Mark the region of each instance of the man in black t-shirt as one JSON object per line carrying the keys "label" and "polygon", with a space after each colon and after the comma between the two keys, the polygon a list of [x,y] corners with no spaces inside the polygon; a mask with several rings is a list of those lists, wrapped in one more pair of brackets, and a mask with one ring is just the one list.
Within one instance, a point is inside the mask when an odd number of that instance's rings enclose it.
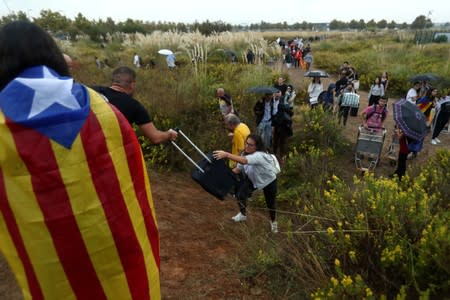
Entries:
{"label": "man in black t-shirt", "polygon": [[143,135],[147,137],[152,143],[157,144],[166,142],[177,139],[177,132],[171,129],[165,131],[161,131],[156,128],[153,123],[150,115],[143,105],[138,101],[132,97],[136,87],[136,73],[128,67],[123,66],[114,70],[112,76],[112,83],[111,87],[94,86],[93,89],[105,96],[111,104],[115,106],[125,117],[131,125],[136,124],[140,129]]}
{"label": "man in black t-shirt", "polygon": [[282,92],[282,93],[283,98],[287,90],[287,84],[285,82],[285,78],[281,77],[279,77],[277,82],[275,83],[273,87],[277,89]]}

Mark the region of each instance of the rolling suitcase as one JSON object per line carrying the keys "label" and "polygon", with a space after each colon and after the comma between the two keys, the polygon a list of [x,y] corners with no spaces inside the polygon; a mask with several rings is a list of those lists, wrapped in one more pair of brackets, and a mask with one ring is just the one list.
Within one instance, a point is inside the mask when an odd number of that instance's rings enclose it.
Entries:
{"label": "rolling suitcase", "polygon": [[358,114],[359,106],[357,107],[351,107],[350,110],[350,116],[358,116]]}
{"label": "rolling suitcase", "polygon": [[206,154],[197,147],[181,130],[177,129],[177,132],[183,136],[201,155],[203,157],[200,161],[196,162],[190,157],[172,140],[172,144],[195,166],[191,174],[192,179],[198,183],[203,189],[220,200],[223,200],[229,192],[233,190],[236,183],[236,177],[227,166],[225,160],[215,160],[212,154]]}
{"label": "rolling suitcase", "polygon": [[344,93],[342,96],[342,101],[341,106],[349,106],[350,108],[350,116],[356,116],[358,115],[359,105],[359,101],[360,97],[358,94],[354,93]]}

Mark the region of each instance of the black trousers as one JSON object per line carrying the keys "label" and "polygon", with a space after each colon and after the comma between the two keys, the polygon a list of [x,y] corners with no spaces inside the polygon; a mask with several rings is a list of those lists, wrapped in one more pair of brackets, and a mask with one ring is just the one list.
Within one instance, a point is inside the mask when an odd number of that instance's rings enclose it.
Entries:
{"label": "black trousers", "polygon": [[432,135],[432,139],[437,138],[440,133],[445,126],[449,120],[450,114],[450,112],[439,112],[439,113],[435,121],[435,123]]}
{"label": "black trousers", "polygon": [[350,107],[348,106],[340,106],[339,108],[338,121],[339,125],[341,123],[341,119],[343,119],[343,125],[345,126],[347,121],[350,110]]}
{"label": "black trousers", "polygon": [[[246,216],[246,210],[248,197],[252,195],[252,193],[255,189],[252,182],[248,178],[247,176],[240,176],[240,180],[237,186],[237,194],[236,194],[238,202],[239,209],[242,214]],[[263,191],[267,208],[269,209],[269,213],[271,221],[275,221],[276,217],[276,206],[277,184],[277,179],[276,179],[262,189]]]}
{"label": "black trousers", "polygon": [[376,103],[377,105],[381,97],[382,96],[379,96],[371,95],[370,99],[369,97],[369,102],[368,106],[371,106]]}
{"label": "black trousers", "polygon": [[287,155],[288,149],[288,143],[287,143],[289,135],[287,131],[281,128],[275,128],[275,130],[273,136],[272,145],[273,143],[273,153],[280,159],[285,159],[283,158]]}
{"label": "black trousers", "polygon": [[404,175],[405,175],[406,171],[406,165],[408,153],[401,153],[399,152],[397,163],[397,168],[394,174],[397,174],[398,178],[401,180]]}

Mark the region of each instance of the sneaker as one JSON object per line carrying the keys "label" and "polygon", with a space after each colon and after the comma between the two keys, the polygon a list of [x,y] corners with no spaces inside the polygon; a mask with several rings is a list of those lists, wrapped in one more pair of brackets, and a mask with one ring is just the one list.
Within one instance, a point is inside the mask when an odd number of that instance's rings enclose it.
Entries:
{"label": "sneaker", "polygon": [[278,226],[276,221],[272,222],[272,221],[270,222],[271,226],[271,231],[274,233],[278,233]]}
{"label": "sneaker", "polygon": [[432,139],[431,142],[431,144],[436,145],[437,145],[437,141],[434,139]]}
{"label": "sneaker", "polygon": [[441,142],[437,137],[433,139],[438,143],[442,143]]}
{"label": "sneaker", "polygon": [[242,222],[247,220],[247,217],[241,213],[239,212],[236,216],[232,217],[232,221],[233,220],[236,222]]}

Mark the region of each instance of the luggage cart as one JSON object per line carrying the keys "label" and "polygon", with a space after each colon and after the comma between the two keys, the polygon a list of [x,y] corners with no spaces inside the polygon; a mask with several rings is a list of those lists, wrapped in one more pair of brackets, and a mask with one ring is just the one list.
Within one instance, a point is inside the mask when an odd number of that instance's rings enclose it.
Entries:
{"label": "luggage cart", "polygon": [[367,129],[362,126],[358,127],[358,133],[356,146],[355,157],[355,164],[357,169],[363,172],[367,171],[371,172],[374,171],[379,162],[382,151],[386,133],[386,129],[377,130],[371,129]]}
{"label": "luggage cart", "polygon": [[198,183],[203,189],[220,200],[224,200],[228,193],[229,193],[234,189],[236,182],[236,177],[227,166],[225,160],[216,160],[211,153],[206,154],[195,145],[179,128],[174,129],[191,144],[190,145],[203,157],[200,161],[196,162],[187,154],[173,141],[170,143],[176,148],[195,166],[191,174],[192,179]]}
{"label": "luggage cart", "polygon": [[395,166],[397,163],[399,149],[400,145],[399,144],[399,140],[396,134],[394,134],[393,133],[392,138],[390,145],[389,144],[387,154],[386,156],[391,166]]}

